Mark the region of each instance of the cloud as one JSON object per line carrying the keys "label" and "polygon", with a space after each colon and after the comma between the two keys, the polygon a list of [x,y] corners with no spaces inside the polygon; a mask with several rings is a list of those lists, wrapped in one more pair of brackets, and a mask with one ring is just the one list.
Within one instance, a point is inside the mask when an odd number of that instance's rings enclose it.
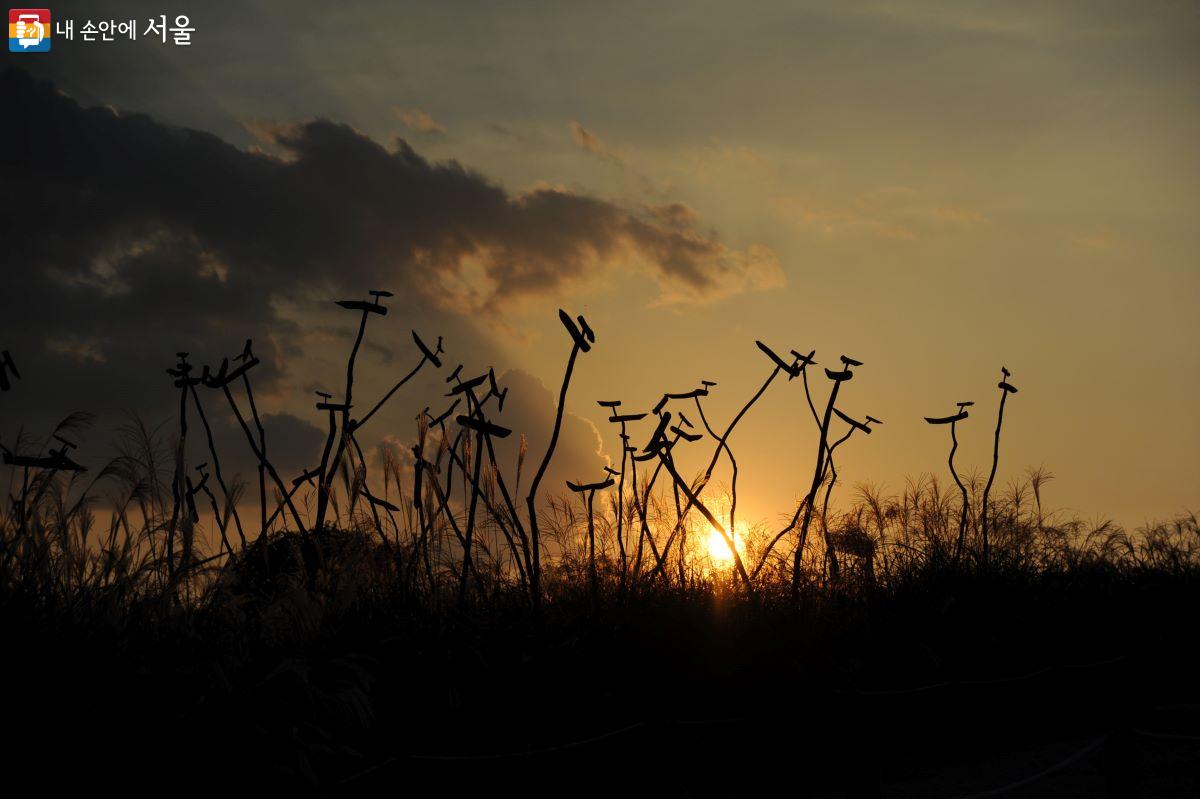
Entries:
{"label": "cloud", "polygon": [[395,107],[393,112],[403,123],[406,127],[415,132],[429,134],[446,134],[446,128],[434,120],[431,115],[419,108],[407,108]]}
{"label": "cloud", "polygon": [[814,234],[829,238],[841,237],[852,238],[866,237],[911,242],[930,236],[973,227],[985,223],[987,218],[978,211],[953,205],[932,203],[913,188],[901,186],[885,186],[861,193],[847,202],[820,201],[812,198],[791,196],[776,198],[775,207],[781,217],[797,223]]}
{"label": "cloud", "polygon": [[622,156],[611,149],[593,133],[577,121],[572,120],[568,125],[573,141],[579,148],[604,160],[623,165],[624,161]]}
{"label": "cloud", "polygon": [[318,387],[337,392],[351,320],[331,302],[378,288],[394,291],[388,323],[396,342],[369,340],[363,356],[394,370],[415,357],[406,328],[446,337],[449,358],[487,365],[498,352],[488,333],[517,304],[580,290],[616,269],[641,273],[659,288],[641,300],[648,303],[709,302],[732,293],[777,285],[784,278],[773,253],[766,247],[730,248],[683,205],[633,209],[557,187],[511,193],[457,162],[430,163],[400,139],[387,148],[346,125],[322,119],[296,125],[256,126],[269,145],[263,150],[242,150],[208,133],[164,125],[144,115],[83,106],[15,69],[0,74],[0,104],[24,110],[0,121],[0,212],[15,235],[5,243],[9,258],[21,271],[4,275],[0,299],[4,342],[23,368],[21,390],[6,397],[6,424],[42,425],[71,410],[90,410],[111,418],[133,408],[165,419],[179,400],[163,370],[185,349],[195,363],[217,363],[252,338],[262,365],[255,370],[255,390],[264,413],[313,414],[306,392]]}
{"label": "cloud", "polygon": [[771,169],[771,163],[756,149],[746,145],[728,142],[714,138],[701,146],[684,149],[681,154],[685,160],[689,172],[701,180],[707,182],[719,181],[727,178],[731,175],[753,175],[764,174]]}
{"label": "cloud", "polygon": [[1029,8],[1002,8],[998,14],[995,9],[986,9],[952,3],[936,2],[924,4],[874,4],[859,12],[868,15],[877,15],[898,25],[924,31],[938,30],[989,38],[1023,40],[1039,38],[1061,32],[1065,20],[1055,19],[1056,10],[1049,7],[1032,7],[1039,13],[1031,13]]}
{"label": "cloud", "polygon": [[[261,131],[283,155],[240,150],[207,133],[164,126],[145,116],[117,114],[107,109],[86,109],[12,69],[3,75],[3,99],[30,109],[30,113],[6,118],[4,166],[14,182],[7,199],[9,221],[30,234],[50,234],[27,252],[33,267],[53,271],[61,285],[113,296],[128,292],[129,265],[164,251],[197,279],[228,295],[252,290],[293,296],[320,286],[344,291],[382,283],[409,289],[423,300],[473,311],[524,295],[551,295],[587,274],[613,268],[628,247],[653,277],[667,283],[678,278],[701,300],[726,285],[727,249],[711,231],[663,229],[651,215],[559,188],[539,188],[514,196],[455,161],[431,164],[400,139],[390,150],[347,126],[324,119]],[[468,264],[480,267],[478,279],[461,286]]]}
{"label": "cloud", "polygon": [[1111,231],[1101,230],[1101,231],[1083,234],[1072,234],[1067,237],[1069,244],[1078,249],[1090,251],[1106,251],[1114,249],[1120,246],[1121,242]]}
{"label": "cloud", "polygon": [[505,139],[508,139],[521,144],[525,144],[530,141],[529,137],[516,131],[509,127],[498,123],[489,123],[488,127],[490,131]]}
{"label": "cloud", "polygon": [[484,269],[492,292],[478,306],[488,314],[526,297],[544,297],[565,286],[585,282],[613,265],[635,266],[651,276],[660,286],[659,303],[704,302],[743,291],[773,288],[783,283],[783,274],[772,251],[765,247],[751,247],[743,251],[727,248],[714,234],[701,232],[693,225],[663,224],[663,214],[650,207],[641,215],[630,213],[602,201],[551,188],[541,188],[516,198],[515,205],[521,212],[512,217],[509,234],[522,242],[540,230],[539,252],[521,251],[502,241],[488,251]]}
{"label": "cloud", "polygon": [[932,209],[932,213],[937,219],[964,225],[972,225],[981,223],[985,221],[985,217],[980,213],[970,209],[953,206],[942,206]]}

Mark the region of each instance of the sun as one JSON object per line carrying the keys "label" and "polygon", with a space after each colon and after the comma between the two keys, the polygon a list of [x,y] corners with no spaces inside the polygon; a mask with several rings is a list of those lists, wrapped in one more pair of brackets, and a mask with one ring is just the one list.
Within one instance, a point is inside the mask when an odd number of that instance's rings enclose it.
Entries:
{"label": "sun", "polygon": [[[725,535],[721,531],[710,525],[706,541],[707,552],[714,566],[718,568],[726,568],[734,564],[734,554]],[[743,548],[742,538],[735,529],[734,536],[734,543],[740,554]]]}

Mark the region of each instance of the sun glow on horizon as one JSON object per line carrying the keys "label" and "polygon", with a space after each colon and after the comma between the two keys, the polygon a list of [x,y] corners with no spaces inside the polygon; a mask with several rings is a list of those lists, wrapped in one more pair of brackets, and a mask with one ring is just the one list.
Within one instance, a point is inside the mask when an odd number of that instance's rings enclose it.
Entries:
{"label": "sun glow on horizon", "polygon": [[[725,533],[710,524],[705,541],[705,549],[714,567],[720,569],[730,568],[734,565],[734,551],[730,548],[728,539]],[[736,528],[733,532],[733,540],[739,556],[744,555],[745,549],[744,534]]]}

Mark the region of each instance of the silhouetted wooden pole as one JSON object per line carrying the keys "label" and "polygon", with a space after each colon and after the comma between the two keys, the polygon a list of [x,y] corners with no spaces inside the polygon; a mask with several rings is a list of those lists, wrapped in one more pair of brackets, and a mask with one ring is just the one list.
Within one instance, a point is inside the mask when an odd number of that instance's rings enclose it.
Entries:
{"label": "silhouetted wooden pole", "polygon": [[242,548],[246,549],[247,541],[236,505],[236,498],[231,494],[222,474],[219,457],[215,445],[213,434],[194,384],[190,384],[189,389],[195,407],[205,433],[207,446],[213,461],[213,474],[225,498],[227,507],[232,514],[239,537]]}
{"label": "silhouetted wooden pole", "polygon": [[[512,524],[517,537],[515,541],[510,541],[510,546],[514,551],[514,555],[518,568],[518,575],[523,589],[527,588],[529,572],[531,568],[531,564],[529,539],[518,515],[503,475],[497,463],[491,435],[484,435],[484,442],[487,448],[489,460],[509,518]],[[508,535],[498,513],[492,511],[505,534]],[[517,549],[517,543],[521,544],[519,549]]]}
{"label": "silhouetted wooden pole", "polygon": [[[188,377],[193,367],[187,362],[188,352],[177,352],[179,360],[174,369],[168,369],[168,374],[175,378],[174,385],[180,389],[179,421],[180,433],[176,451],[176,465],[172,488],[173,505],[171,519],[167,530],[165,552],[169,585],[173,585],[175,576],[174,555],[174,540],[176,528],[185,502],[186,483],[185,464],[186,458],[187,418],[187,408],[188,388],[191,381],[197,379]],[[24,506],[24,495],[21,502]]]}
{"label": "silhouetted wooden pole", "polygon": [[[644,537],[649,544],[656,563],[666,561],[667,554],[665,550],[660,551],[650,529],[648,519],[648,501],[662,468],[661,462],[646,480],[644,488],[641,493],[642,499],[639,509],[636,490],[634,496],[635,510],[639,510],[640,522],[639,533],[639,545]],[[640,458],[644,460],[654,456],[635,456],[636,448],[631,448],[630,460],[633,465],[633,475],[636,484],[636,464]],[[640,560],[635,560],[633,574],[635,578],[640,576]],[[651,575],[655,574],[653,569]]]}
{"label": "silhouetted wooden pole", "polygon": [[830,422],[841,384],[854,376],[849,366],[862,364],[844,355],[841,358],[844,368],[841,372],[834,372],[826,368],[825,372],[828,378],[834,382],[822,419],[819,444],[813,480],[806,498],[803,519],[801,526],[799,542],[793,557],[792,590],[793,599],[798,598],[802,571],[803,552],[807,537],[808,528],[811,521],[816,494],[824,479],[824,469]]}
{"label": "silhouetted wooden pole", "polygon": [[[616,538],[619,556],[619,572],[620,588],[624,589],[626,577],[626,557],[624,523],[625,475],[627,458],[631,464],[633,473],[633,490],[634,510],[638,510],[638,488],[636,478],[636,462],[628,458],[631,450],[628,446],[629,436],[627,430],[627,423],[643,419],[647,414],[643,413],[627,414],[620,413],[618,409],[623,403],[619,400],[600,400],[596,404],[610,410],[609,422],[619,424],[622,457],[619,472],[606,467],[606,471],[619,480],[615,507],[617,519]],[[631,514],[630,523],[634,522]]]}
{"label": "silhouetted wooden pole", "polygon": [[[633,456],[636,452],[636,448],[629,446],[629,439],[627,435],[622,435],[622,451],[629,456],[629,460],[633,487],[632,493],[634,504],[634,509],[640,518],[639,531],[647,524],[647,512],[646,505],[650,488],[653,484],[653,480],[648,480],[645,495],[639,500],[639,492],[637,472],[637,461]],[[623,592],[626,586],[628,566],[624,537],[618,536],[619,567],[619,588]]]}
{"label": "silhouetted wooden pole", "polygon": [[855,428],[852,429],[831,445],[827,454],[827,472],[829,477],[824,494],[821,518],[822,537],[826,548],[826,556],[829,566],[829,582],[836,584],[840,576],[840,567],[835,549],[830,536],[828,521],[828,513],[831,496],[836,483],[837,477],[836,465],[834,455],[837,448],[852,436]]}
{"label": "silhouetted wooden pole", "polygon": [[[526,540],[501,472],[497,465],[492,437],[506,438],[512,431],[488,421],[483,409],[487,401],[495,396],[501,409],[508,390],[500,391],[493,371],[490,367],[487,374],[464,382],[458,376],[458,370],[450,377],[458,382],[450,394],[465,394],[468,405],[468,414],[458,416],[457,420],[463,428],[458,435],[463,436],[470,429],[476,432],[476,448],[475,465],[469,475],[465,461],[460,464],[465,478],[470,480],[471,493],[466,540],[469,549],[464,554],[464,575],[471,556],[469,550],[474,540],[474,520],[478,498],[482,497],[486,508],[496,522],[505,538],[516,564],[522,587],[526,584],[526,569],[521,562],[523,557],[528,560]],[[493,475],[503,497],[522,545],[519,550],[516,541],[508,531],[504,518],[484,493],[480,484],[483,451],[486,446]],[[475,388],[481,385],[486,377],[489,385],[488,393],[481,399],[475,394]],[[460,601],[462,601],[466,583],[460,580]],[[450,451],[452,460],[456,457],[453,446]],[[469,435],[463,440],[469,441]]]}
{"label": "silhouetted wooden pole", "polygon": [[[958,420],[954,420],[950,425],[950,441],[951,441],[949,462],[950,468],[950,476],[954,476],[954,482],[958,483],[962,506],[959,516],[959,540],[954,549],[954,560],[956,564],[962,556],[962,548],[966,546],[967,526],[967,513],[971,508],[971,502],[967,495],[967,488],[959,475],[959,470],[954,468],[954,454],[959,448]],[[959,402],[959,409],[965,414],[967,405],[975,404],[970,402]]]}
{"label": "silhouetted wooden pole", "polygon": [[[475,439],[473,468],[470,473],[471,489],[468,514],[464,538],[463,564],[460,573],[458,600],[461,605],[466,599],[467,575],[472,567],[472,550],[479,493],[479,482],[482,465],[483,443],[483,432],[477,430]],[[458,421],[463,424],[473,418],[483,419],[479,404],[471,386],[474,381],[464,382],[457,377],[457,384],[452,393],[464,393],[467,398],[467,413],[465,417],[459,417]],[[464,424],[464,443],[470,443],[470,437]],[[466,478],[467,472],[464,463],[463,473]]]}
{"label": "silhouetted wooden pole", "polygon": [[[646,509],[648,505],[649,497],[663,467],[661,462],[656,465],[654,471],[648,479],[643,495],[643,501],[638,541],[632,568],[633,579],[637,580],[640,576],[645,543],[649,543],[656,562],[660,561],[660,553],[649,526]],[[639,459],[648,460],[654,456],[653,452],[639,456],[631,456],[631,461],[635,464]],[[674,439],[666,444],[668,449],[672,448],[681,438],[677,434]],[[661,557],[665,562],[666,556],[665,552]],[[678,515],[679,507],[677,502],[676,507]],[[677,525],[679,524],[677,515]]]}
{"label": "silhouetted wooden pole", "polygon": [[[621,463],[619,471],[619,481],[616,506],[617,512],[617,538],[622,560],[622,576],[624,568],[624,524],[625,470],[626,456],[625,443],[627,434],[625,421],[620,421],[620,435],[622,454]],[[633,489],[636,496],[636,483]],[[588,523],[591,524],[591,518]]]}
{"label": "silhouetted wooden pole", "polygon": [[[716,433],[707,419],[701,403],[701,396],[696,396],[695,401],[697,412],[706,431],[717,443],[718,451],[723,448],[730,463],[732,472],[730,492],[731,496],[729,516],[730,520],[729,527],[736,537],[737,484],[739,472],[738,464],[727,441]],[[702,385],[709,390],[717,384],[713,381],[703,380]]]}
{"label": "silhouetted wooden pole", "polygon": [[465,536],[463,566],[460,576],[459,595],[459,603],[465,601],[467,581],[466,576],[472,565],[472,549],[479,492],[478,484],[481,470],[483,449],[482,433],[477,433],[475,438],[474,461],[472,473],[472,483],[467,522]]}
{"label": "silhouetted wooden pole", "polygon": [[[244,372],[242,376],[243,384],[247,397],[252,415],[259,437],[259,461],[257,470],[260,493],[260,537],[267,533],[267,523],[266,467],[267,449],[265,430],[258,412],[251,385],[248,378],[248,374]],[[251,342],[247,340],[247,349],[249,349]]]}
{"label": "silhouetted wooden pole", "polygon": [[228,539],[226,526],[221,516],[216,498],[212,491],[207,486],[208,475],[202,471],[208,464],[200,464],[196,468],[201,474],[201,482],[194,487],[188,480],[189,492],[193,497],[195,493],[203,492],[209,500],[221,537],[223,546],[227,554],[232,557],[234,551]]}
{"label": "silhouetted wooden pole", "polygon": [[849,431],[828,448],[826,459],[827,465],[826,470],[829,475],[823,500],[822,515],[822,532],[826,547],[830,570],[830,581],[836,583],[840,575],[840,566],[833,541],[830,535],[828,523],[828,514],[830,499],[838,477],[836,469],[835,454],[836,450],[853,436],[856,430],[868,435],[872,433],[871,424],[882,424],[881,421],[867,414],[865,422],[857,421],[836,408],[834,412],[839,418],[850,426]]}
{"label": "silhouetted wooden pole", "polygon": [[431,559],[427,544],[428,536],[425,493],[422,482],[423,475],[426,464],[424,452],[428,429],[425,419],[426,415],[423,411],[418,424],[418,441],[412,448],[414,459],[414,479],[413,502],[416,510],[419,531],[414,547],[414,557],[422,562],[425,567],[429,588],[432,597],[434,588],[434,582]]}
{"label": "silhouetted wooden pole", "polygon": [[541,611],[541,588],[540,534],[536,504],[538,489],[553,456],[560,434],[568,389],[576,360],[580,352],[587,352],[596,339],[594,334],[580,315],[579,320],[582,330],[575,323],[561,308],[559,314],[560,320],[572,338],[572,348],[566,367],[557,405],[555,420],[549,445],[533,479],[526,501],[530,524],[530,532],[533,566],[530,577],[530,591],[535,610]]}
{"label": "silhouetted wooden pole", "polygon": [[350,415],[353,399],[353,389],[356,360],[364,338],[368,317],[373,314],[386,316],[388,309],[381,304],[381,299],[393,296],[389,291],[370,291],[371,301],[339,301],[335,304],[348,310],[359,310],[361,314],[356,337],[347,361],[344,400],[340,409],[341,421],[341,434],[338,438],[338,443],[332,459],[326,462],[328,469],[324,471],[321,477],[322,490],[318,491],[318,504],[315,528],[319,534],[322,530],[328,503],[329,484],[340,463],[348,444],[348,437],[354,428]]}
{"label": "silhouetted wooden pole", "polygon": [[589,568],[589,575],[590,591],[593,604],[597,601],[598,589],[598,578],[595,554],[594,496],[596,490],[588,491],[587,500]]}
{"label": "silhouetted wooden pole", "polygon": [[925,421],[932,425],[950,425],[952,444],[948,459],[948,463],[951,474],[961,494],[961,506],[959,531],[953,560],[957,563],[960,559],[965,546],[965,537],[968,518],[969,504],[969,498],[967,489],[957,473],[954,460],[958,445],[956,430],[957,423],[968,418],[969,412],[965,409],[975,404],[970,401],[957,402],[958,412],[954,415],[947,417],[925,417]]}
{"label": "silhouetted wooden pole", "polygon": [[582,495],[585,511],[587,516],[589,573],[590,592],[593,606],[597,598],[598,581],[595,557],[594,497],[597,490],[606,489],[614,485],[614,479],[610,476],[603,481],[587,484],[578,484],[567,481],[566,485],[570,491]]}
{"label": "silhouetted wooden pole", "polygon": [[990,557],[989,526],[989,496],[998,466],[999,448],[1005,404],[1008,394],[1017,392],[1017,389],[1006,381],[1010,374],[1006,367],[1002,367],[1003,380],[997,384],[1002,393],[998,413],[994,439],[993,461],[988,480],[983,491],[982,506],[982,561],[985,568],[988,566]]}
{"label": "silhouetted wooden pole", "polygon": [[555,421],[549,445],[532,481],[526,501],[529,518],[533,567],[531,575],[531,595],[535,608],[541,608],[540,532],[536,505],[537,491],[552,458],[560,433],[566,398],[574,365],[580,349],[577,344],[572,347],[566,368],[557,406]]}
{"label": "silhouetted wooden pole", "polygon": [[329,427],[318,470],[317,480],[318,502],[318,510],[314,530],[319,536],[323,529],[325,511],[331,479],[328,475],[331,469],[330,457],[336,433],[335,405],[329,402],[332,395],[322,392],[317,392],[323,401],[317,404],[318,410],[323,409],[327,410]]}

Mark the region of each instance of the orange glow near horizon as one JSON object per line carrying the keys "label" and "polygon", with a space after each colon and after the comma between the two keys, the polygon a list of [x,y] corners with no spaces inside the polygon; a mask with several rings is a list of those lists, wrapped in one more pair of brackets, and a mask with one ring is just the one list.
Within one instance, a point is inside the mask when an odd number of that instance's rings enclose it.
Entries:
{"label": "orange glow near horizon", "polygon": [[[705,540],[705,549],[714,569],[721,570],[732,568],[734,564],[734,554],[730,546],[726,534],[709,524]],[[745,534],[744,530],[735,529],[732,533],[734,544],[740,557],[745,555]],[[745,523],[739,523],[737,527],[743,527]]]}

